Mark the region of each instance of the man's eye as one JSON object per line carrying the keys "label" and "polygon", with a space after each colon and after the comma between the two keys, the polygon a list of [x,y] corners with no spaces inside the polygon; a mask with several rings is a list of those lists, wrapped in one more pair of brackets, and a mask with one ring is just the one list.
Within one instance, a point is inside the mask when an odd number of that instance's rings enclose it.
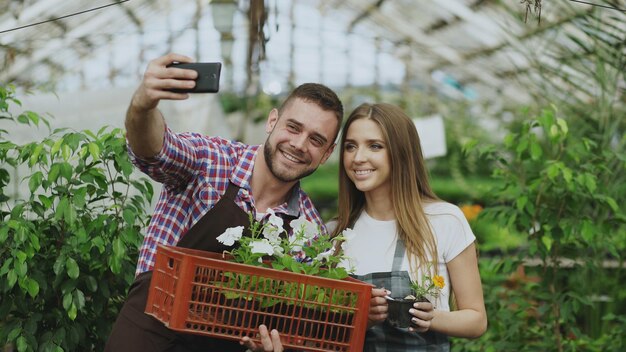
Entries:
{"label": "man's eye", "polygon": [[312,144],[317,147],[320,147],[324,145],[324,142],[322,140],[315,138],[313,139],[312,140]]}

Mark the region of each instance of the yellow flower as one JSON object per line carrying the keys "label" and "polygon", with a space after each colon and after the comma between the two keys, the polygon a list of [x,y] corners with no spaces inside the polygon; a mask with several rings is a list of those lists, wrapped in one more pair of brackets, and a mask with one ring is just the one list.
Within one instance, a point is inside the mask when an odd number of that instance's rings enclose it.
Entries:
{"label": "yellow flower", "polygon": [[439,275],[434,275],[433,282],[435,286],[439,289],[443,289],[445,285],[445,281],[443,277]]}
{"label": "yellow flower", "polygon": [[474,205],[465,205],[461,206],[461,209],[465,216],[468,221],[470,221],[474,220],[483,209],[481,205],[476,204]]}

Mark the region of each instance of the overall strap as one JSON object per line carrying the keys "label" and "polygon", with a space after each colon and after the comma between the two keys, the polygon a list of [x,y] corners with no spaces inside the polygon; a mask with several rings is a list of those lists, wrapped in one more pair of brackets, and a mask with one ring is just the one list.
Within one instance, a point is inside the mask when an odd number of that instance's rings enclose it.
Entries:
{"label": "overall strap", "polygon": [[392,266],[392,271],[401,271],[402,265],[405,255],[405,247],[404,243],[402,239],[398,237],[396,244],[393,263]]}

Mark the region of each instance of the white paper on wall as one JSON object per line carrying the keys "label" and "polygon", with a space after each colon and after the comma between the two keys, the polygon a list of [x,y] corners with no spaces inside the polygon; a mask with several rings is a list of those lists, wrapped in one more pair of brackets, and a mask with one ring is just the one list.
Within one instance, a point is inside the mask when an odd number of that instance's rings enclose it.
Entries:
{"label": "white paper on wall", "polygon": [[415,118],[413,120],[419,135],[424,156],[424,158],[428,159],[443,156],[447,153],[445,132],[443,119],[439,114],[425,117]]}

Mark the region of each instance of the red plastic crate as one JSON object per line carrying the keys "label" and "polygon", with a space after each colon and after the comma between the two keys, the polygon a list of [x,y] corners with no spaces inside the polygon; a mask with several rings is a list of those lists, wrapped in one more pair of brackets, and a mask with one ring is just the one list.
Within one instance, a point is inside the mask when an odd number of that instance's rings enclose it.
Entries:
{"label": "red plastic crate", "polygon": [[258,342],[258,326],[264,324],[270,329],[277,329],[281,334],[283,347],[309,351],[362,351],[365,335],[372,286],[354,279],[335,280],[235,263],[223,259],[221,254],[168,246],[158,246],[155,265],[145,312],[161,321],[172,330],[239,341],[245,335]]}

